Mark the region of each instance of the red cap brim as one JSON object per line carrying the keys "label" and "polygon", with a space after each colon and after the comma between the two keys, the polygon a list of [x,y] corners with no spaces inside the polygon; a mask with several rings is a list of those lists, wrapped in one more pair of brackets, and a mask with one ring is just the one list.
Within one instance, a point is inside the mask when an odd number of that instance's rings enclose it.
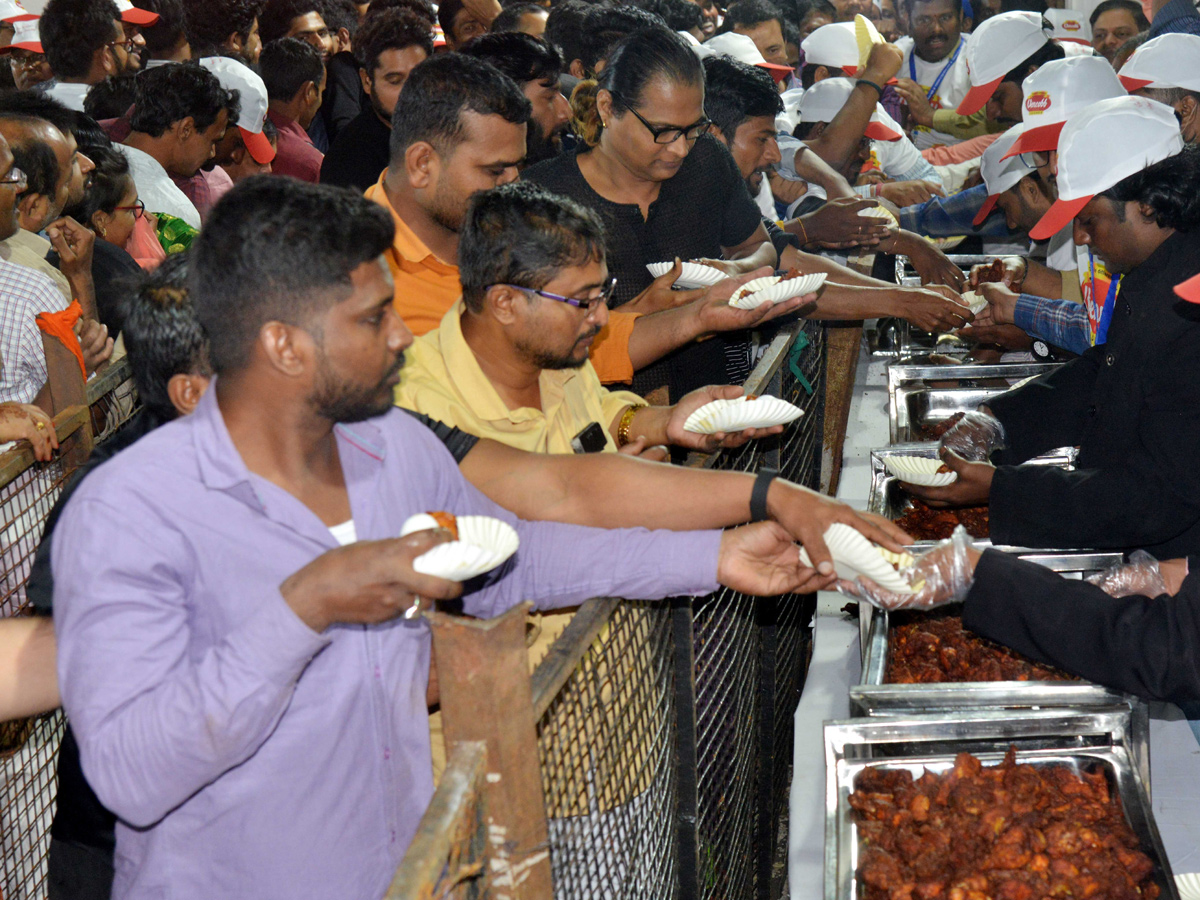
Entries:
{"label": "red cap brim", "polygon": [[995,195],[989,195],[986,199],[980,210],[974,218],[972,224],[976,227],[981,226],[995,208],[999,194]]}
{"label": "red cap brim", "polygon": [[774,81],[778,82],[790,75],[794,74],[794,70],[788,66],[782,66],[764,62],[756,64],[759,68],[766,70],[772,77]]}
{"label": "red cap brim", "polygon": [[1200,304],[1200,275],[1197,275],[1175,286],[1174,291],[1181,298],[1188,302]]}
{"label": "red cap brim", "polygon": [[121,22],[139,26],[151,26],[157,23],[160,17],[158,13],[135,7],[120,13]]}
{"label": "red cap brim", "polygon": [[1042,151],[1047,152],[1057,150],[1059,136],[1066,122],[1060,122],[1025,130],[1020,134],[1010,149],[1002,158],[1002,161],[1027,152]]}
{"label": "red cap brim", "polygon": [[1128,93],[1132,94],[1136,91],[1144,88],[1154,82],[1150,79],[1138,79],[1131,77],[1118,75],[1119,80]]}
{"label": "red cap brim", "polygon": [[40,17],[35,14],[17,14],[19,15],[3,18],[1,21],[9,23],[14,23],[38,19]]}
{"label": "red cap brim", "polygon": [[242,139],[251,157],[260,165],[265,165],[273,161],[276,155],[276,150],[263,132],[255,133],[247,131],[239,126]]}
{"label": "red cap brim", "polygon": [[879,122],[868,122],[864,132],[865,136],[874,140],[889,141],[898,141],[902,136],[900,133],[896,132]]}
{"label": "red cap brim", "polygon": [[1037,241],[1046,240],[1056,234],[1069,224],[1083,207],[1091,200],[1094,195],[1089,195],[1073,200],[1057,200],[1029,233],[1030,238]]}
{"label": "red cap brim", "polygon": [[973,115],[983,108],[991,97],[1002,80],[1003,76],[986,84],[972,87],[955,110],[958,115]]}

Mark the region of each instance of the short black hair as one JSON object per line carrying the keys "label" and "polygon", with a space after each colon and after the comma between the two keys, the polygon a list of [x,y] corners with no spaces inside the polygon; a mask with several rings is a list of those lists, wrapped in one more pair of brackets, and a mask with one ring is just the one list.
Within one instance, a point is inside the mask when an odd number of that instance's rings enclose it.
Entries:
{"label": "short black hair", "polygon": [[648,29],[657,29],[669,31],[664,20],[656,14],[634,6],[625,6],[610,8],[596,6],[586,15],[582,24],[582,54],[579,58],[587,71],[594,72],[599,61],[608,59],[615,45],[633,33]]}
{"label": "short black hair", "polygon": [[[917,4],[939,2],[939,0],[902,0],[902,4],[907,11],[909,16],[912,16],[913,9]],[[953,10],[961,22],[963,15],[961,0],[952,0]],[[1044,0],[1028,0],[1028,2],[1035,3],[1041,3],[1041,10],[1045,12],[1046,6]],[[1026,0],[1013,0],[1013,2],[1026,2]],[[1002,5],[1011,0],[1001,0]],[[1010,11],[1006,6],[1002,11]]]}
{"label": "short black hair", "polygon": [[185,18],[185,27],[195,58],[218,55],[231,35],[237,34],[243,41],[247,39],[265,4],[265,0],[184,0]]}
{"label": "short black hair", "polygon": [[1172,107],[1187,97],[1191,98],[1200,104],[1200,92],[1178,87],[1169,88],[1144,88],[1139,90],[1138,94]]}
{"label": "short black hair", "polygon": [[437,16],[433,5],[427,0],[371,0],[365,17],[369,18],[391,9],[408,10],[428,21],[431,27],[437,24]]}
{"label": "short black hair", "polygon": [[543,37],[546,41],[559,49],[567,65],[583,57],[583,23],[587,15],[594,7],[583,0],[565,0],[551,8]]}
{"label": "short black hair", "polygon": [[1154,212],[1154,220],[1159,227],[1184,232],[1190,231],[1200,225],[1200,147],[1188,146],[1180,153],[1158,162],[1124,179],[1098,195],[1108,198],[1118,210],[1119,217],[1125,215],[1121,204],[1132,201],[1148,205]]}
{"label": "short black hair", "polygon": [[502,33],[516,31],[520,26],[521,17],[528,14],[541,14],[550,12],[547,8],[535,3],[522,2],[503,7],[500,13],[493,21],[489,29],[491,33]]}
{"label": "short black hair", "polygon": [[293,19],[315,12],[324,14],[320,0],[267,0],[259,16],[259,27],[261,38],[264,44],[286,37]]}
{"label": "short black hair", "polygon": [[1093,27],[1100,15],[1113,10],[1125,10],[1131,14],[1139,32],[1150,28],[1150,23],[1145,14],[1141,3],[1136,0],[1102,0],[1093,10],[1090,15],[1090,23]]}
{"label": "short black hair", "polygon": [[46,120],[65,134],[69,132],[77,136],[81,126],[90,118],[86,115],[70,109],[44,92],[35,89],[20,91],[0,91],[0,114],[15,114],[31,116]]}
{"label": "short black hair", "polygon": [[50,0],[38,22],[41,41],[50,67],[58,78],[81,78],[87,75],[92,65],[94,55],[114,38],[114,20],[120,19],[120,12],[111,0]]}
{"label": "short black hair", "polygon": [[367,17],[354,42],[354,52],[359,65],[367,72],[368,78],[372,78],[380,57],[385,52],[415,46],[424,50],[427,57],[433,54],[434,38],[428,23],[409,9],[397,8]]}
{"label": "short black hair", "polygon": [[291,101],[302,87],[309,82],[320,85],[325,67],[321,53],[307,42],[296,38],[281,38],[264,45],[259,61],[259,71],[266,87],[269,100]]}
{"label": "short black hair", "polygon": [[185,16],[181,0],[132,0],[135,7],[157,13],[160,18],[153,26],[141,26],[141,33],[146,43],[146,49],[152,56],[174,50],[185,36]]}
{"label": "short black hair", "polygon": [[764,69],[724,56],[714,55],[702,60],[705,76],[704,113],[724,135],[727,141],[732,141],[737,128],[748,119],[767,116],[774,117],[783,110],[784,106],[774,82]]}
{"label": "short black hair", "polygon": [[23,171],[27,178],[27,194],[39,194],[51,198],[55,197],[59,179],[62,174],[53,148],[29,130],[47,124],[44,120],[29,116],[9,114],[2,114],[0,122],[14,123],[22,129],[20,137],[7,139],[13,158],[13,165]]}
{"label": "short black hair", "polygon": [[351,274],[358,266],[378,259],[394,243],[394,225],[390,214],[380,205],[349,189],[313,184],[267,174],[244,179],[220,199],[211,212],[208,223],[196,240],[189,287],[197,315],[208,337],[212,368],[219,374],[244,368],[261,329],[269,321],[281,321],[306,329],[312,320],[351,292]]}
{"label": "short black hair", "polygon": [[89,156],[95,165],[85,197],[80,211],[82,224],[91,227],[91,218],[97,212],[113,213],[126,193],[131,182],[131,176],[128,160],[124,153],[114,147],[96,148]]}
{"label": "short black hair", "polygon": [[1049,6],[1046,0],[1001,0],[1000,8],[1000,12],[1025,11],[1043,14],[1048,10]]}
{"label": "short black hair", "polygon": [[357,6],[353,0],[321,0],[321,13],[326,24],[331,31],[345,29],[351,38],[355,37],[360,24]]}
{"label": "short black hair", "polygon": [[703,22],[703,16],[698,5],[687,0],[637,0],[636,5],[662,18],[670,29],[674,31],[687,31],[693,28],[700,28]]}
{"label": "short black hair", "polygon": [[563,71],[563,57],[557,49],[539,38],[520,32],[504,32],[482,35],[472,40],[461,48],[461,53],[490,63],[510,78],[520,86],[530,82],[539,82],[549,78],[557,79]]}
{"label": "short black hair", "polygon": [[164,64],[141,71],[136,77],[134,108],[129,120],[132,130],[159,137],[174,123],[188,117],[193,118],[197,130],[205,131],[216,122],[222,109],[227,111],[229,123],[235,122],[240,108],[237,91],[226,90],[212,72],[196,62]]}
{"label": "short black hair", "polygon": [[1003,76],[1001,82],[1013,82],[1020,85],[1029,74],[1031,68],[1036,69],[1049,62],[1065,58],[1065,50],[1061,44],[1051,40],[1044,44],[1030,56]]}
{"label": "short black hair", "polygon": [[836,21],[838,13],[835,5],[829,0],[810,0],[806,8],[804,9],[800,18],[800,23],[811,14],[816,13],[827,16]]}
{"label": "short black hair", "polygon": [[456,40],[453,30],[454,20],[460,10],[464,8],[463,0],[442,0],[437,7],[437,19],[445,38],[450,41]]}
{"label": "short black hair", "polygon": [[518,181],[475,194],[472,199],[459,234],[458,263],[464,303],[471,312],[481,313],[487,287],[501,283],[536,289],[542,288],[565,268],[582,265],[605,256],[604,230],[597,213],[569,199],[553,193],[531,182]]}
{"label": "short black hair", "polygon": [[115,76],[110,76],[90,87],[84,101],[84,112],[97,121],[120,118],[126,114],[135,101],[136,89],[136,73],[130,72]]}
{"label": "short black hair", "polygon": [[452,53],[433,57],[414,67],[395,106],[389,156],[393,162],[401,159],[412,144],[422,141],[429,143],[442,154],[446,154],[462,132],[462,113],[469,111],[482,115],[498,115],[511,124],[524,124],[530,120],[532,105],[517,84],[489,63],[463,54]]}
{"label": "short black hair", "polygon": [[188,280],[192,262],[192,252],[170,254],[156,269],[142,275],[129,292],[126,300],[121,331],[124,335],[132,373],[141,403],[164,422],[176,418],[177,412],[168,393],[169,380],[178,374],[211,375],[207,339],[189,295]]}
{"label": "short black hair", "polygon": [[735,0],[726,11],[721,29],[724,32],[731,31],[735,25],[750,27],[773,20],[779,21],[781,28],[784,18],[782,11],[774,4],[766,0]]}

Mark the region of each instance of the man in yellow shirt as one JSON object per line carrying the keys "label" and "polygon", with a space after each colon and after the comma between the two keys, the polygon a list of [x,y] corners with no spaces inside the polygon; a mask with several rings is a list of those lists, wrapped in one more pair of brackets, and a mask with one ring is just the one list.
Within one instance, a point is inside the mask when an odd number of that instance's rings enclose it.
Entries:
{"label": "man in yellow shirt", "polygon": [[[457,268],[459,231],[468,202],[475,193],[516,180],[525,152],[531,105],[517,84],[486,62],[457,54],[448,54],[425,61],[413,70],[397,102],[391,141],[391,165],[365,194],[389,210],[397,227],[395,241],[386,258],[394,279],[396,309],[414,334],[421,335],[439,326],[444,316],[461,294]],[[678,266],[629,303],[611,314],[589,354],[602,383],[628,383],[635,372],[690,341],[718,332],[742,330],[796,310],[800,299],[751,311],[730,307],[720,287],[709,290],[672,291]]]}
{"label": "man in yellow shirt", "polygon": [[635,452],[665,444],[707,451],[780,431],[780,427],[729,434],[703,435],[685,431],[682,425],[693,411],[713,399],[740,396],[740,387],[708,387],[690,393],[673,407],[648,406],[637,394],[605,390],[588,359],[588,350],[608,319],[607,299],[615,283],[607,275],[602,226],[595,213],[531,183],[515,183],[476,195],[462,228],[459,250],[463,296],[444,316],[439,328],[417,339],[408,351],[396,402],[468,432],[532,452],[561,453],[622,450]]}

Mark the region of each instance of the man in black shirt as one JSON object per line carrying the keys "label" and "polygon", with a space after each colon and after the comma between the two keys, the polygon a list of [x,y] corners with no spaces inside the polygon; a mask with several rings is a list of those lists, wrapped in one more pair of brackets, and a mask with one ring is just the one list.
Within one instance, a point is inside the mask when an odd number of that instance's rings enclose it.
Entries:
{"label": "man in black shirt", "polygon": [[392,8],[371,16],[357,33],[355,51],[360,64],[359,75],[369,102],[338,136],[325,157],[321,171],[321,182],[354,188],[362,192],[378,181],[381,173],[388,167],[392,115],[401,90],[412,69],[433,54],[433,38],[427,23],[411,11]]}

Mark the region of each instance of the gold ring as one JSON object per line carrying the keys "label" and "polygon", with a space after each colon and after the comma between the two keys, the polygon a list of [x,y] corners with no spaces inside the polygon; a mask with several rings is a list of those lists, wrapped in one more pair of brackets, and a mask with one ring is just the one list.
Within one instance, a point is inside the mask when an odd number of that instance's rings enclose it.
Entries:
{"label": "gold ring", "polygon": [[38,430],[45,430],[46,426],[44,422],[38,420],[35,424],[35,428]]}

